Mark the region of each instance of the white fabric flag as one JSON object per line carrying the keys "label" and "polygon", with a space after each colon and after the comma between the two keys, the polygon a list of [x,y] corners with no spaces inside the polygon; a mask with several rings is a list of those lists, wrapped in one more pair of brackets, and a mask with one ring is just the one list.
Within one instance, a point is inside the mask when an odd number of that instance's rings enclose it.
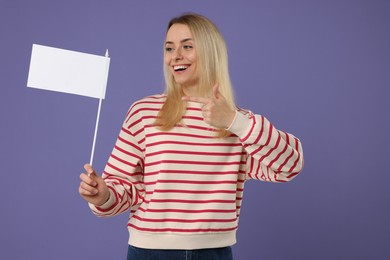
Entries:
{"label": "white fabric flag", "polygon": [[101,56],[73,51],[33,44],[27,85],[28,87],[61,92],[86,96],[95,98],[104,99],[107,84],[110,60],[107,52],[105,56]]}

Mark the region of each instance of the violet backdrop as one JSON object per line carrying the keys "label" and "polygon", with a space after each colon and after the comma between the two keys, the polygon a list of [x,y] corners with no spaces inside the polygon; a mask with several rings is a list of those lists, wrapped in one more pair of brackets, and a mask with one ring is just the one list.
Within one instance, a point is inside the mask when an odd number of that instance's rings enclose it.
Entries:
{"label": "violet backdrop", "polygon": [[163,92],[162,47],[166,25],[169,19],[184,12],[197,12],[211,18],[224,34],[229,50],[230,71],[239,105],[267,117],[278,128],[296,135],[303,142],[305,166],[300,176],[288,184],[271,184],[252,180],[246,183],[237,243],[233,248],[236,260],[259,259],[390,259],[389,155],[390,39],[390,1],[372,0],[327,0],[189,1],[168,0],[122,1],[98,1],[0,0],[0,45],[2,53],[0,61],[0,119],[1,186],[0,243],[0,259],[125,259],[128,235],[126,228],[127,214],[107,219],[96,218],[78,194],[79,176],[89,159],[98,104],[98,99],[26,88],[32,43],[103,55],[109,48],[111,63],[106,99],[103,103],[94,162],[94,167],[101,172],[112,149],[127,109],[134,101],[145,96]]}

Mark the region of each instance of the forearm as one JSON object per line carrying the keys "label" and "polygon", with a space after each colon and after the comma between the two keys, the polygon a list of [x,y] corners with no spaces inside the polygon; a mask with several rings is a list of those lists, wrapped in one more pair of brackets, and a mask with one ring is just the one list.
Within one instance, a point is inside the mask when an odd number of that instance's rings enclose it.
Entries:
{"label": "forearm", "polygon": [[[303,159],[302,146],[300,140],[292,135],[276,129],[264,116],[256,115],[249,113],[244,114],[238,111],[236,116],[228,130],[237,135],[242,143],[248,155],[247,172],[250,174],[264,177],[262,179],[273,181],[274,180],[285,179],[290,175],[290,178],[300,172],[303,166]],[[272,178],[263,176],[272,176]]]}

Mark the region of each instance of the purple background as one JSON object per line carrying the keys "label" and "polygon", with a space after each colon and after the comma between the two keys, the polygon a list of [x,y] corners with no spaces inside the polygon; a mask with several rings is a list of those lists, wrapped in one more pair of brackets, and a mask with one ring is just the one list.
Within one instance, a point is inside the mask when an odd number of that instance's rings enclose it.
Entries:
{"label": "purple background", "polygon": [[0,141],[1,164],[0,209],[0,259],[125,259],[127,245],[126,214],[110,219],[95,218],[77,192],[82,165],[89,161],[98,100],[79,96],[26,88],[32,43],[103,55],[109,48],[111,63],[106,99],[103,103],[94,166],[100,173],[111,151],[128,107],[139,98],[163,91],[162,60],[162,43],[167,22],[172,17],[187,11],[199,12],[211,18],[223,32],[229,48],[230,69],[239,105],[264,115],[278,128],[294,134],[302,140],[305,154],[305,166],[301,175],[289,184],[277,184],[249,181],[246,186],[237,244],[233,247],[236,259],[390,259],[389,152],[390,23],[390,2],[385,0],[303,1],[278,0],[260,1],[98,1],[43,1],[0,0],[0,86],[2,91],[0,106],[1,130]]}

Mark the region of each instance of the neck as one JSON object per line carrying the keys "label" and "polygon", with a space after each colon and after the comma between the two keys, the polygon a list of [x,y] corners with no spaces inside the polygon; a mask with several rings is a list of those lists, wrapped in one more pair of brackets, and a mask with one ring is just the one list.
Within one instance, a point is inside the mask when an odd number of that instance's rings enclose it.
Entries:
{"label": "neck", "polygon": [[198,97],[199,95],[199,89],[197,85],[192,85],[190,86],[182,86],[182,89],[185,95],[187,96]]}

